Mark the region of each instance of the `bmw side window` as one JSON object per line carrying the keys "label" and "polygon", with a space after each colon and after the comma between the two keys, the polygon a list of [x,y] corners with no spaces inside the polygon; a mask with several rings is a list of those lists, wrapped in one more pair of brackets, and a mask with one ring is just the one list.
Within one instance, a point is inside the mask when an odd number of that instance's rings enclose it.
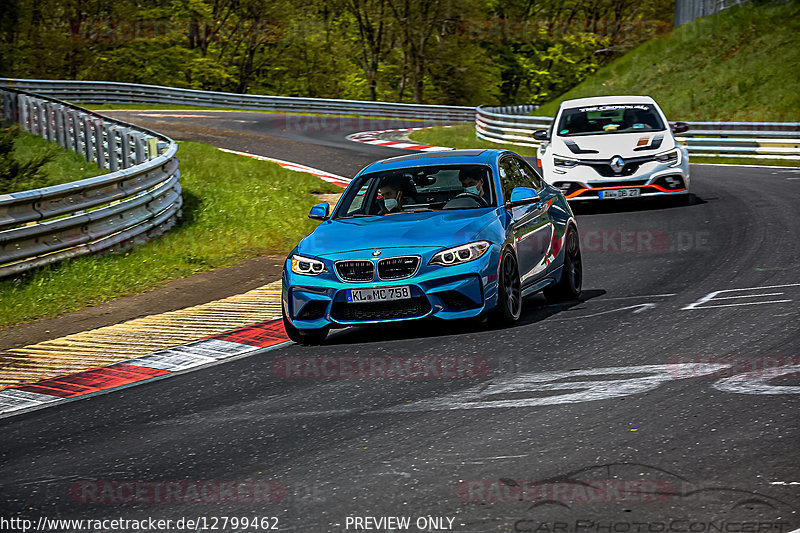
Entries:
{"label": "bmw side window", "polygon": [[520,171],[526,180],[530,182],[530,185],[524,185],[532,187],[538,191],[540,191],[544,186],[541,180],[536,172],[526,161],[519,159],[515,159],[515,161],[518,166]]}
{"label": "bmw side window", "polygon": [[529,187],[531,186],[530,182],[526,182],[524,177],[515,163],[513,157],[506,157],[500,161],[499,166],[501,180],[501,184],[503,188],[503,194],[506,201],[510,198],[511,192],[515,187]]}

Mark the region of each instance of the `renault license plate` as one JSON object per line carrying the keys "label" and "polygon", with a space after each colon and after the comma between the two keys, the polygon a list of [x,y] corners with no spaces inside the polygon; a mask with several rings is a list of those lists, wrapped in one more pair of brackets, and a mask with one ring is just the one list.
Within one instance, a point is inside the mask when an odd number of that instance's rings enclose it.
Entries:
{"label": "renault license plate", "polygon": [[628,198],[639,197],[641,193],[639,189],[635,188],[631,188],[627,189],[617,189],[603,190],[599,191],[599,199],[613,199]]}

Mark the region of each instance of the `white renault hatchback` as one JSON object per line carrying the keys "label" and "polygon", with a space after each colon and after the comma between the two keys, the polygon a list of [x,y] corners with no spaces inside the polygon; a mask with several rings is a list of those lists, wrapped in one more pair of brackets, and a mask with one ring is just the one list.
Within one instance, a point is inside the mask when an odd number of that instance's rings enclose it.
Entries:
{"label": "white renault hatchback", "polygon": [[610,96],[568,100],[562,102],[550,130],[534,131],[534,139],[541,141],[537,155],[545,181],[559,188],[569,201],[597,200],[668,196],[681,200],[688,200],[690,180],[688,151],[677,142],[673,134],[689,130],[687,123],[677,122],[670,125],[661,109],[652,98],[645,96]]}

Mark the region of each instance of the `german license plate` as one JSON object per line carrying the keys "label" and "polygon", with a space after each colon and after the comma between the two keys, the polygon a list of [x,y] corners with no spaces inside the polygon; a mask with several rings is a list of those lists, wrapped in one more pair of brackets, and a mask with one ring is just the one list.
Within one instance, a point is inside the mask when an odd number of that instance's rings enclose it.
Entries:
{"label": "german license plate", "polygon": [[350,303],[358,303],[411,299],[411,293],[410,286],[397,286],[395,287],[372,288],[364,289],[349,289],[346,291],[347,301]]}
{"label": "german license plate", "polygon": [[635,188],[628,189],[617,189],[603,190],[599,191],[599,199],[613,199],[628,198],[639,197],[641,193],[639,189]]}

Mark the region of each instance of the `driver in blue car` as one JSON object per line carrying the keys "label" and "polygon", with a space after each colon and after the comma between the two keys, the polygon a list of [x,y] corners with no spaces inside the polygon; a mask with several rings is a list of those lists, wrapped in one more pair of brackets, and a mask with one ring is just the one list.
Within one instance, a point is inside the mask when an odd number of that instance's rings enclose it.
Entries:
{"label": "driver in blue car", "polygon": [[383,198],[385,213],[396,213],[401,211],[403,206],[411,199],[414,193],[408,179],[401,175],[396,175],[386,178],[379,188],[379,192]]}
{"label": "driver in blue car", "polygon": [[464,192],[478,196],[488,201],[489,199],[485,197],[484,184],[484,174],[478,167],[467,167],[461,169],[459,172],[459,180],[464,188]]}

